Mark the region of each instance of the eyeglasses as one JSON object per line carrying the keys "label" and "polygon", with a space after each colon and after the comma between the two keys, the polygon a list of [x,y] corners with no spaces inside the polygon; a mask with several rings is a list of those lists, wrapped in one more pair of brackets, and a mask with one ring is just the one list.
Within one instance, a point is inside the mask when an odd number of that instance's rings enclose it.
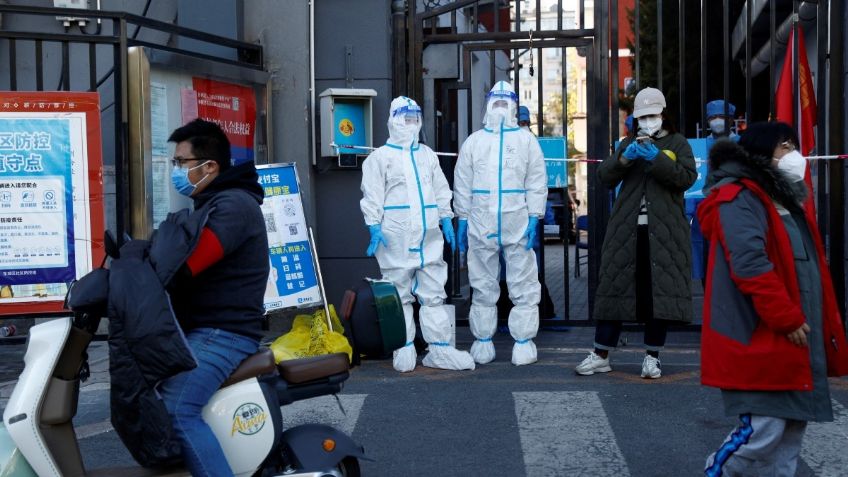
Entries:
{"label": "eyeglasses", "polygon": [[781,143],[780,142],[779,146],[785,149],[789,152],[793,152],[796,148],[793,142],[789,141],[785,141]]}
{"label": "eyeglasses", "polygon": [[191,161],[198,161],[206,159],[201,157],[184,158],[176,157],[172,157],[171,162],[173,167],[178,167],[182,168],[184,163]]}

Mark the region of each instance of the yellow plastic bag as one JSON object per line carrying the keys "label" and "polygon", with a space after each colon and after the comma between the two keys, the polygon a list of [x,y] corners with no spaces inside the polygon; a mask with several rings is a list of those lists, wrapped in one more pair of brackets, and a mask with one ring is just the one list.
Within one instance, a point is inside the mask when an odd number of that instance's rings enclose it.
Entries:
{"label": "yellow plastic bag", "polygon": [[347,354],[349,359],[352,359],[352,348],[343,334],[343,328],[336,314],[334,307],[330,305],[330,315],[333,326],[333,332],[329,331],[324,310],[320,309],[311,315],[299,315],[295,317],[292,328],[289,332],[276,339],[270,346],[274,354],[277,364],[281,361],[343,352]]}

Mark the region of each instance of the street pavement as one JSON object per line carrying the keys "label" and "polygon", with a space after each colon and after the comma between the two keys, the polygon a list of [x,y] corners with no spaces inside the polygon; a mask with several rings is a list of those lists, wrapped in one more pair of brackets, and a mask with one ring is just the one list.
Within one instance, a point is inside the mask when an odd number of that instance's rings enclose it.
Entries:
{"label": "street pavement", "polygon": [[[701,476],[704,460],[735,426],[735,418],[724,415],[719,391],[699,385],[699,333],[695,331],[673,331],[661,356],[663,377],[657,381],[639,378],[644,351],[640,331],[625,331],[625,345],[611,354],[613,372],[587,377],[577,376],[572,369],[590,350],[594,328],[574,325],[566,331],[541,331],[536,340],[539,351],[539,363],[516,368],[509,361],[513,341],[506,332],[495,335],[497,361],[465,372],[435,370],[419,366],[412,373],[400,374],[393,371],[390,361],[367,361],[353,370],[340,397],[343,413],[332,396],[303,401],[283,408],[285,427],[314,421],[337,426],[363,445],[372,462],[362,462],[363,475],[375,476],[489,476]],[[89,350],[93,377],[83,384],[75,426],[87,467],[92,468],[134,464],[109,423],[109,393],[107,343],[95,341]],[[848,379],[831,379],[830,384],[837,421],[809,425],[797,476],[846,476],[848,464]],[[0,346],[0,357],[6,369],[22,356],[22,345]],[[466,327],[457,331],[457,347],[467,350],[473,338]],[[0,383],[0,409],[4,406],[14,383]],[[586,306],[574,300],[581,294],[572,281],[572,307]]]}

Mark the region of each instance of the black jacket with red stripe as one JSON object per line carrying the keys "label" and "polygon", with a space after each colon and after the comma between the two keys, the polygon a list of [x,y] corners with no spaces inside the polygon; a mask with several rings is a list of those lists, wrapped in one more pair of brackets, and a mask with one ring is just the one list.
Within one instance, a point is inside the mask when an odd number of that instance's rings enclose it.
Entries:
{"label": "black jacket with red stripe", "polygon": [[185,332],[202,327],[216,328],[258,339],[262,337],[263,300],[269,269],[267,234],[260,206],[264,197],[253,162],[229,168],[218,176],[200,193],[194,198],[195,214],[208,213],[208,219],[195,249],[185,263],[179,275],[170,288],[174,311]]}

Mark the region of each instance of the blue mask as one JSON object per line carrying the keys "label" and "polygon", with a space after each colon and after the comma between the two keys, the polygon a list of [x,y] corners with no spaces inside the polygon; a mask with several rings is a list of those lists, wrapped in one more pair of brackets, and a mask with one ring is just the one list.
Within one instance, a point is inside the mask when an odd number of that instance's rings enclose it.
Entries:
{"label": "blue mask", "polygon": [[[172,169],[171,179],[174,186],[179,193],[185,196],[190,197],[197,187],[197,184],[192,184],[187,176],[189,172],[194,169],[204,165],[209,161],[207,161],[192,168],[187,169],[176,166]],[[198,183],[198,184],[207,178],[208,175],[202,178]]]}

